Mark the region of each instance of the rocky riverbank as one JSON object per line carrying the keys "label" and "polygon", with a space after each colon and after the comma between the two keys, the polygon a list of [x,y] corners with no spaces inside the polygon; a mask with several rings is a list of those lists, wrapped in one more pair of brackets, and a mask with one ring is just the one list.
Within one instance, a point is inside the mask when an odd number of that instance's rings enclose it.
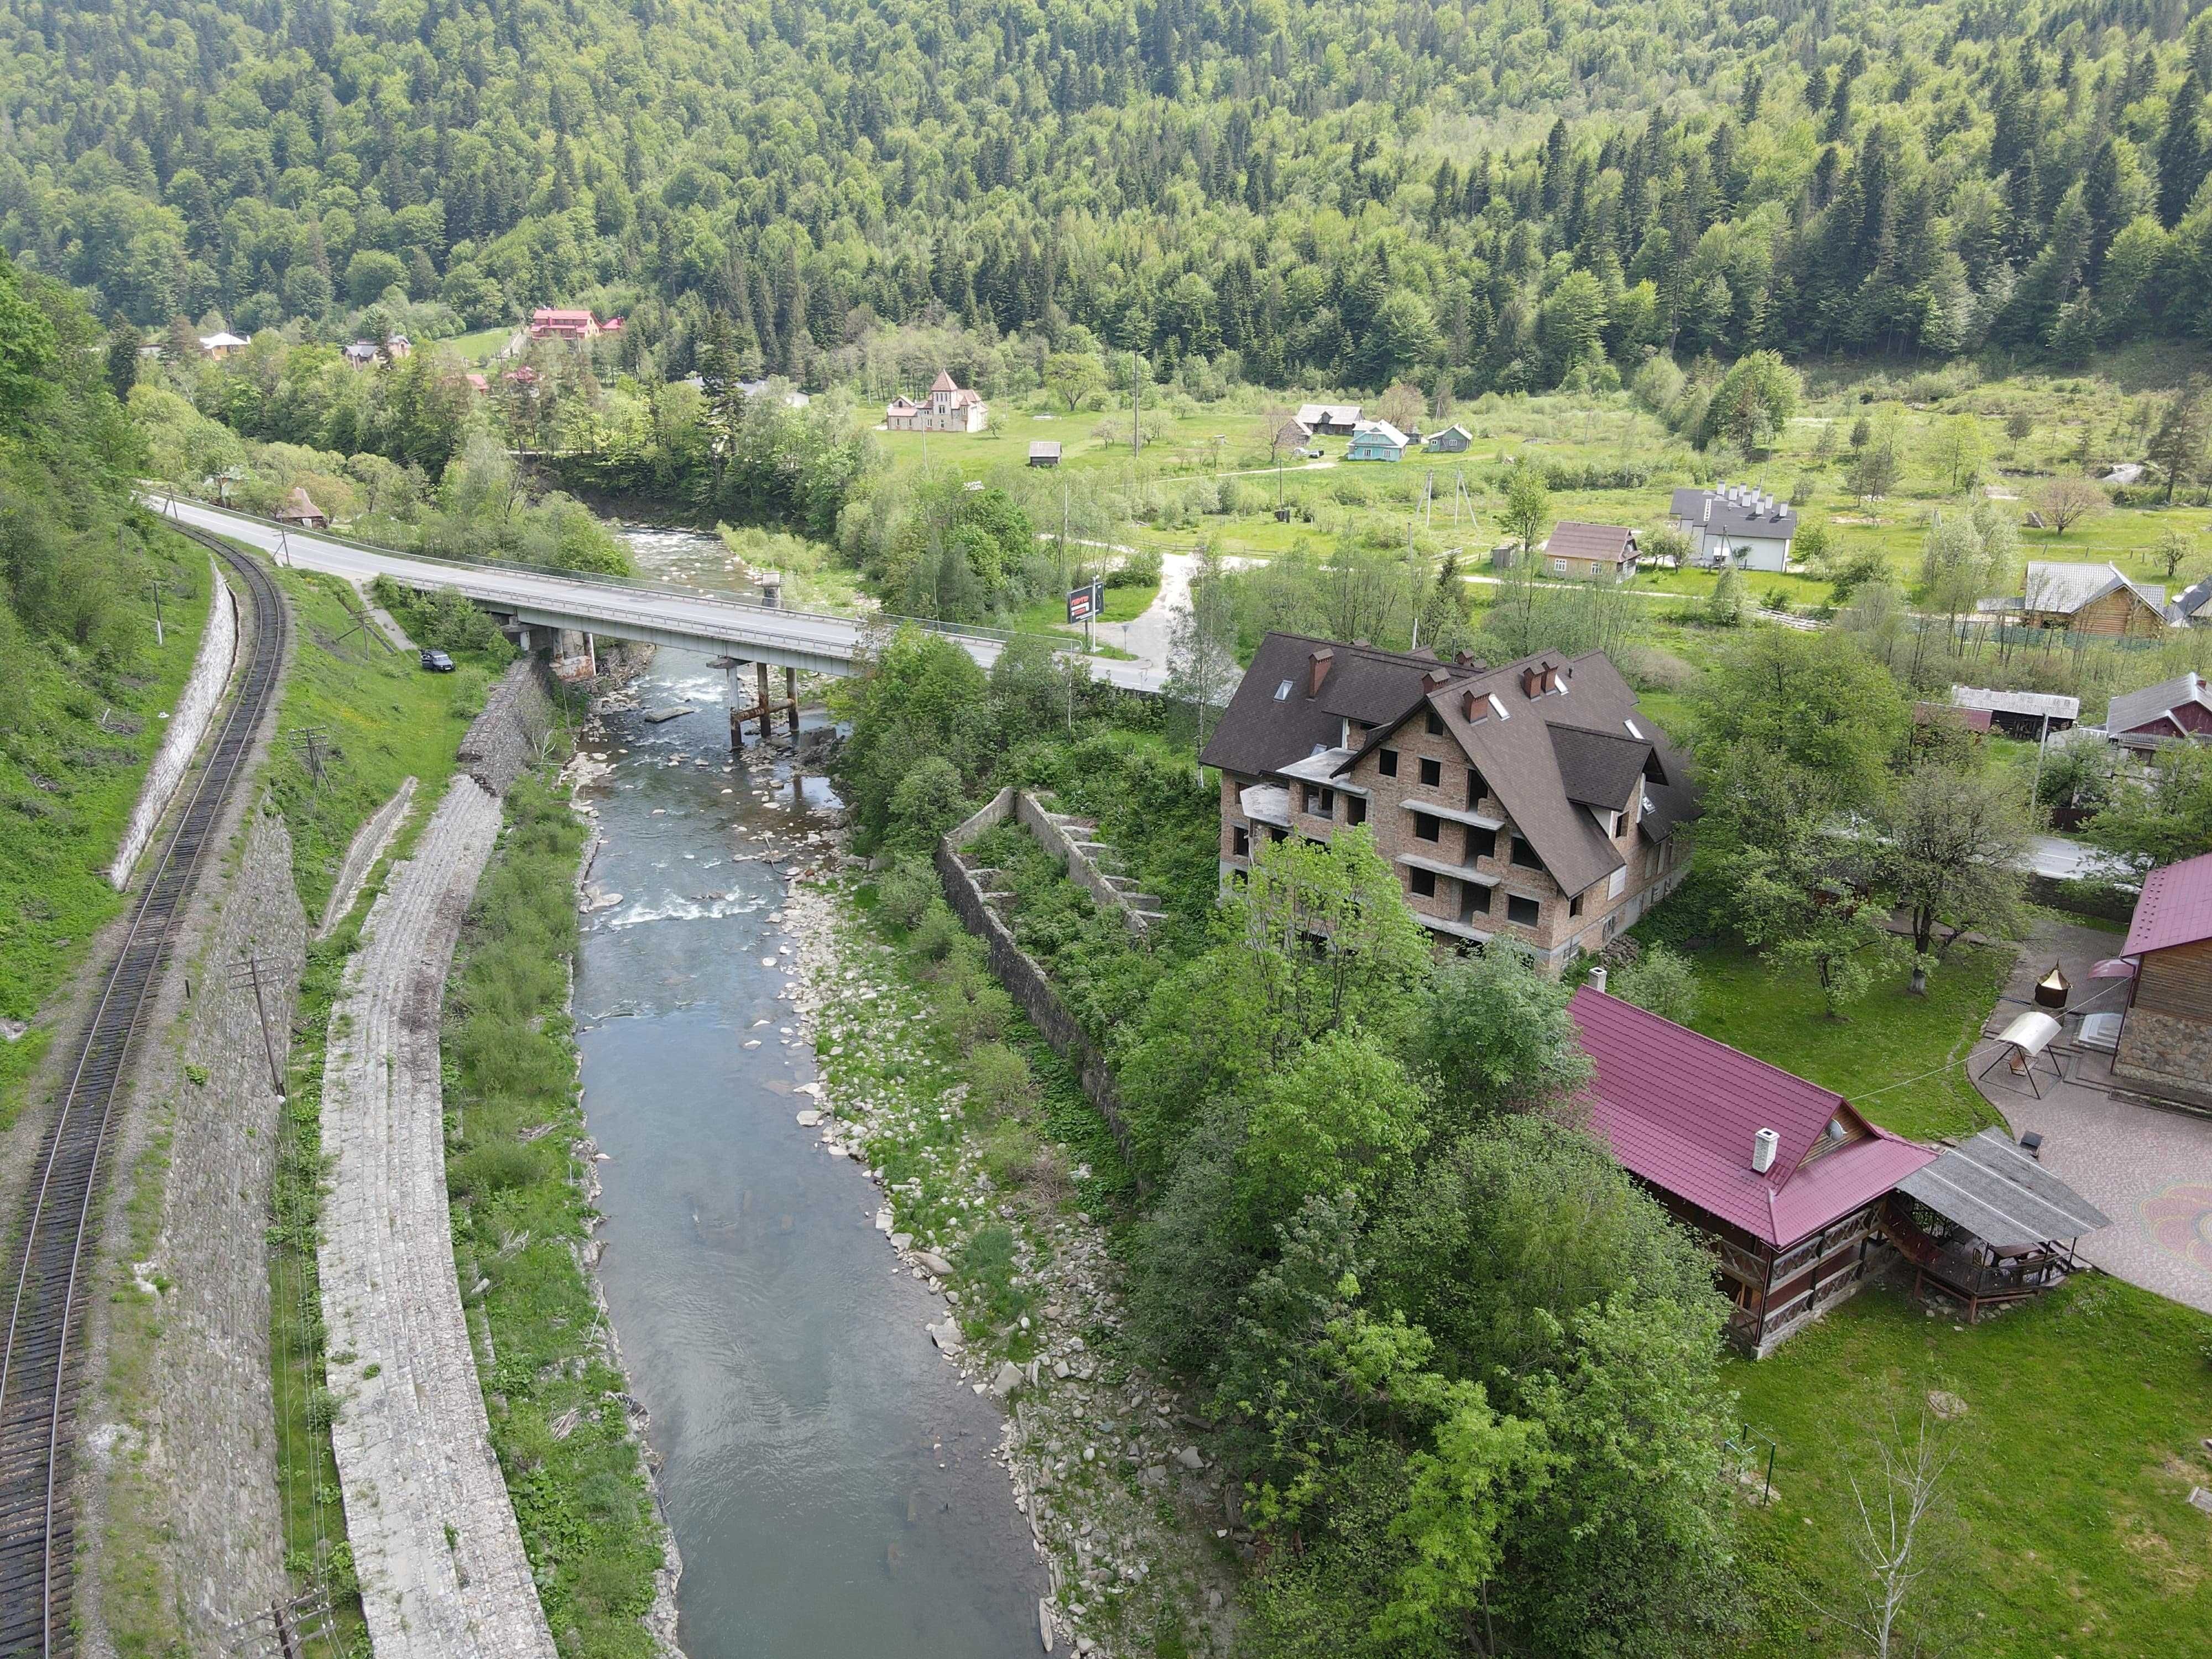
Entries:
{"label": "rocky riverbank", "polygon": [[[821,1073],[793,1127],[817,1136],[826,1153],[861,1162],[884,1192],[876,1224],[904,1269],[943,1298],[944,1316],[927,1330],[961,1384],[1006,1401],[1008,1416],[998,1452],[1053,1588],[1038,1613],[1043,1649],[1112,1656],[1172,1650],[1220,1655],[1230,1649],[1236,1620],[1235,1585],[1252,1540],[1239,1526],[1239,1488],[1206,1450],[1206,1425],[1176,1392],[1130,1363],[1115,1338],[1121,1320],[1120,1279],[1102,1225],[1080,1197],[1089,1171],[1062,1146],[1048,1148],[1057,1169],[1016,1193],[1000,1189],[987,1170],[981,1126],[969,1119],[967,1083],[953,1067],[927,1060],[914,1027],[937,1016],[896,951],[876,934],[854,898],[862,879],[854,860],[824,848],[798,873],[780,918],[798,946],[799,969],[788,988],[799,1036],[813,1040]],[[1014,1238],[1011,1286],[1035,1312],[1000,1328],[982,1315],[963,1255],[976,1231],[1002,1223]],[[886,1163],[919,1172],[887,1185]]]}

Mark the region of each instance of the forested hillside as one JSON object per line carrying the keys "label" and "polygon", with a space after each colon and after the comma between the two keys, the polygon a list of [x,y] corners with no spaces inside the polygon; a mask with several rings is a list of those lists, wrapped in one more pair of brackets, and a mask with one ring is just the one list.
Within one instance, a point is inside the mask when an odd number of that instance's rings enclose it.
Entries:
{"label": "forested hillside", "polygon": [[108,8],[0,0],[0,242],[140,326],[216,314],[243,332],[297,318],[331,333],[350,306],[395,305],[449,331],[505,323],[529,304],[590,299],[630,312],[625,355],[682,374],[713,312],[730,319],[748,365],[807,380],[872,323],[937,319],[1151,347],[1164,371],[1196,355],[1264,384],[1445,380],[1456,394],[1548,386],[1662,350],[1968,353],[1995,346],[2068,358],[2124,340],[2212,331],[2212,21],[2192,0],[1723,3],[1245,0],[1036,1],[610,0],[392,0],[353,8],[319,0],[127,0]]}

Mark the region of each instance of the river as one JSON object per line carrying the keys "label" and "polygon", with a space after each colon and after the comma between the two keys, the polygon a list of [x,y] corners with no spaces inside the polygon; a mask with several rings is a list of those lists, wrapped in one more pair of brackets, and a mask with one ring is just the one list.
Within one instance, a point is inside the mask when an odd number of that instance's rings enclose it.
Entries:
{"label": "river", "polygon": [[[635,1393],[649,1409],[666,1512],[684,1558],[680,1640],[690,1659],[844,1659],[845,1656],[973,1659],[1036,1653],[1042,1575],[1003,1471],[989,1456],[1001,1430],[999,1407],[963,1386],[923,1332],[942,1307],[903,1272],[872,1220],[881,1199],[856,1164],[829,1156],[793,1120],[815,1064],[786,999],[797,947],[778,922],[785,879],[771,859],[799,851],[836,804],[823,778],[794,775],[788,755],[731,760],[724,677],[702,656],[663,651],[641,684],[637,710],[609,714],[592,748],[613,764],[590,792],[604,839],[591,879],[621,901],[585,917],[575,992],[586,1115],[602,1151],[605,1291]],[[726,586],[718,544],[654,531],[629,536],[643,573]],[[699,712],[654,726],[642,714],[682,702]]]}

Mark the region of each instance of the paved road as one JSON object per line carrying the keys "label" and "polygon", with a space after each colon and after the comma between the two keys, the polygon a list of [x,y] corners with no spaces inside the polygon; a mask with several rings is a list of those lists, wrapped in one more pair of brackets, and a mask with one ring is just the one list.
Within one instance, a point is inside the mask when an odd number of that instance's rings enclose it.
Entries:
{"label": "paved road", "polygon": [[[190,524],[283,556],[295,565],[364,582],[380,574],[422,587],[453,586],[471,599],[535,627],[571,628],[684,649],[728,653],[751,660],[837,676],[849,675],[863,623],[854,618],[775,609],[693,589],[635,581],[604,582],[486,564],[453,564],[378,550],[185,501],[149,498],[157,509]],[[1164,671],[1148,663],[1092,659],[1097,677],[1123,689],[1157,692],[1164,682]],[[987,668],[1003,647],[1000,638],[954,635]]]}

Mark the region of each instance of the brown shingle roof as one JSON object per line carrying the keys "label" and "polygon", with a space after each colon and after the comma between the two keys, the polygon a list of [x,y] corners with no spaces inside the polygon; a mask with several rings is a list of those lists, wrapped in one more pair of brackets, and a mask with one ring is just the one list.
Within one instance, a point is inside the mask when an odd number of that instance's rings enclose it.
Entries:
{"label": "brown shingle roof", "polygon": [[1576,521],[1561,521],[1553,528],[1544,549],[1549,556],[1596,560],[1618,564],[1632,556],[1637,550],[1634,531],[1626,526]]}
{"label": "brown shingle roof", "polygon": [[[1642,832],[1656,841],[1696,811],[1685,763],[1637,702],[1635,694],[1601,652],[1571,659],[1546,652],[1496,669],[1284,634],[1266,637],[1201,758],[1204,763],[1246,777],[1264,776],[1340,743],[1346,719],[1369,728],[1355,753],[1336,769],[1346,772],[1414,714],[1434,709],[1565,891],[1580,893],[1626,862],[1588,810],[1626,810],[1642,787]],[[1531,698],[1523,676],[1529,670],[1553,672],[1558,690]],[[1318,653],[1328,667],[1316,693],[1312,683]]]}
{"label": "brown shingle roof", "polygon": [[[1424,676],[1438,672],[1462,677],[1474,671],[1441,662],[1429,653],[1404,653],[1282,633],[1267,635],[1200,757],[1203,763],[1246,776],[1263,775],[1322,748],[1336,747],[1346,718],[1364,726],[1395,725],[1421,702]],[[1311,685],[1316,653],[1328,651],[1328,669],[1316,696]]]}

